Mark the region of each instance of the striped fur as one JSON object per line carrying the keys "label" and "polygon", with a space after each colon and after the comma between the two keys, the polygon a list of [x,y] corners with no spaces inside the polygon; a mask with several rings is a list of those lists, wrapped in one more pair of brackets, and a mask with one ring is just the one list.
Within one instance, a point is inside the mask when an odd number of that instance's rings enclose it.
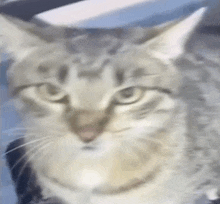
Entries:
{"label": "striped fur", "polygon": [[[212,61],[199,62],[191,59],[196,55],[201,57],[201,53],[184,53],[187,41],[201,18],[204,9],[201,9],[186,19],[159,27],[143,29],[79,30],[75,29],[55,28],[52,34],[48,28],[40,29],[16,20],[0,17],[5,26],[3,35],[8,39],[9,49],[14,54],[15,62],[8,72],[11,93],[14,97],[18,110],[21,114],[27,129],[26,134],[22,143],[25,147],[17,161],[11,160],[12,154],[8,156],[9,166],[14,174],[13,167],[21,159],[24,164],[13,179],[18,180],[28,166],[34,176],[34,182],[39,186],[38,197],[28,203],[45,203],[56,202],[66,204],[82,204],[86,203],[97,204],[134,204],[149,204],[168,203],[183,204],[194,200],[210,188],[218,188],[220,184],[220,149],[218,104],[209,99],[208,90],[218,84],[218,80],[211,81],[220,66]],[[190,69],[190,75],[186,73],[184,69]],[[207,70],[207,63],[210,63],[211,69]],[[217,95],[219,90],[213,89]],[[208,80],[205,85],[203,79]],[[206,122],[211,120],[211,125]],[[19,203],[24,204],[24,199]],[[13,43],[13,39],[19,39]],[[34,189],[33,183],[30,188]],[[25,197],[18,193],[21,198]],[[203,72],[199,73],[200,68]]]}

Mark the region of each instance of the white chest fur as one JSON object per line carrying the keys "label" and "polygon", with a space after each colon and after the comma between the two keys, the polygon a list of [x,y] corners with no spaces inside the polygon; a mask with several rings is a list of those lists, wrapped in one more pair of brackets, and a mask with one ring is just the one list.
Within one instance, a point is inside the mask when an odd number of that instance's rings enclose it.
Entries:
{"label": "white chest fur", "polygon": [[[55,196],[60,198],[66,204],[135,204],[159,204],[157,203],[166,204],[181,204],[186,202],[185,197],[187,192],[189,200],[192,195],[193,197],[191,190],[186,190],[188,185],[188,181],[180,175],[172,176],[174,172],[168,171],[158,177],[157,181],[153,184],[144,184],[138,187],[131,190],[120,193],[114,194],[96,194],[92,192],[92,186],[95,186],[99,184],[98,181],[101,182],[101,178],[98,173],[87,170],[82,173],[82,177],[86,173],[88,173],[81,182],[85,184],[88,188],[81,190],[71,190],[65,187],[59,185],[51,181],[46,178],[41,177],[42,184],[48,191],[44,191],[45,197],[51,196]],[[181,183],[181,185],[178,184]]]}

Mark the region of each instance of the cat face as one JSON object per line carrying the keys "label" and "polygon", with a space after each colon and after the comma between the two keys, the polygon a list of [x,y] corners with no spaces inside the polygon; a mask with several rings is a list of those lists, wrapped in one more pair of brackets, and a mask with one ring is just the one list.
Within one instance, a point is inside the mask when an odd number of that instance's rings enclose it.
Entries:
{"label": "cat face", "polygon": [[[163,87],[163,81],[159,70],[167,70],[166,65],[155,58],[151,57],[145,62],[138,61],[139,53],[127,51],[118,55],[116,59],[106,56],[90,60],[88,56],[83,56],[75,61],[73,56],[57,57],[50,62],[48,58],[38,66],[39,77],[46,81],[18,91],[19,95],[17,102],[21,104],[20,112],[22,113],[28,129],[25,141],[30,144],[27,148],[30,152],[30,158],[33,154],[33,166],[49,177],[57,180],[63,184],[72,186],[97,185],[105,183],[112,186],[120,178],[120,185],[129,184],[131,176],[124,173],[128,171],[132,175],[145,177],[146,172],[156,170],[152,167],[156,157],[165,160],[164,155],[167,150],[162,151],[166,146],[167,141],[162,142],[162,138],[156,138],[155,135],[164,135],[166,127],[170,124],[176,109],[176,102],[172,95],[172,89],[166,88],[166,83]],[[94,183],[90,184],[90,180],[84,179],[87,173],[93,165],[92,170],[101,179],[95,179],[98,184]],[[65,179],[60,175],[64,173],[68,175]],[[125,61],[129,54],[131,59]],[[152,165],[149,169],[143,166]],[[155,163],[155,169],[159,167]],[[111,179],[114,183],[110,184]]]}
{"label": "cat face", "polygon": [[[185,20],[164,27],[162,32],[159,28],[155,28],[157,35],[145,41],[143,35],[136,41],[121,39],[115,35],[116,31],[104,32],[100,30],[101,34],[91,33],[85,31],[73,38],[58,38],[51,43],[31,33],[32,28],[29,24],[19,27],[1,16],[1,20],[5,25],[4,33],[8,40],[9,50],[13,52],[16,60],[14,64],[9,71],[10,90],[14,96],[19,111],[22,115],[27,128],[25,140],[27,144],[26,148],[29,155],[29,161],[37,173],[46,177],[59,184],[69,188],[93,188],[100,192],[113,192],[121,189],[127,190],[138,184],[150,182],[155,179],[175,156],[179,146],[184,145],[183,137],[177,138],[177,134],[185,134],[184,123],[184,109],[179,103],[175,95],[180,84],[180,77],[177,70],[172,61],[176,59],[183,51],[187,38],[200,19],[205,9],[201,9]],[[14,41],[15,37],[9,33],[15,33],[18,40]]]}

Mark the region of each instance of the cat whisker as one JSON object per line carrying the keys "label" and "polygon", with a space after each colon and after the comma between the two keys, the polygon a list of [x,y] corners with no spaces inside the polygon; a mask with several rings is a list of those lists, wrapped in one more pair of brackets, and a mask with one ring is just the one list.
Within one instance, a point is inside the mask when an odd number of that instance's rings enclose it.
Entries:
{"label": "cat whisker", "polygon": [[[34,131],[35,133],[35,129],[31,128],[26,128],[20,127],[22,128],[13,128],[3,131],[2,134],[12,136],[14,136],[22,134],[26,134],[25,136],[27,136],[26,131],[27,132],[31,132],[33,134]],[[50,129],[49,133],[64,133],[61,131]],[[39,134],[38,130],[37,129],[36,134]],[[29,130],[31,131],[28,131]]]}
{"label": "cat whisker", "polygon": [[4,131],[2,132],[5,133],[6,133],[10,131],[18,131],[16,130],[24,131],[22,130],[26,131],[26,128],[22,127],[14,127],[16,128],[11,128]]}
{"label": "cat whisker", "polygon": [[[18,137],[19,134],[18,134],[16,135],[15,135],[13,139],[9,140],[10,141],[2,142],[3,147],[4,146],[9,146],[7,145],[14,141],[18,139],[26,138],[27,136],[28,135],[21,135]],[[35,134],[32,134],[28,136],[33,136]]]}
{"label": "cat whisker", "polygon": [[1,134],[6,136],[9,137],[7,136],[11,137],[15,137],[19,135],[24,135],[26,133],[19,132],[21,133],[16,132],[18,133],[9,133],[11,134],[8,133],[4,134],[6,133]]}
{"label": "cat whisker", "polygon": [[[29,142],[26,143],[14,148],[14,149],[11,150],[6,152],[2,155],[3,157],[10,153],[11,152],[12,152],[18,149],[26,146],[30,144],[32,144],[43,140],[46,138],[42,138],[40,139],[39,139]],[[50,137],[52,137],[51,135]]]}
{"label": "cat whisker", "polygon": [[12,138],[10,137],[15,137],[19,135],[23,135],[26,133],[19,132],[21,133],[16,132],[18,133],[2,133],[2,136],[9,138],[8,137]]}
{"label": "cat whisker", "polygon": [[[14,136],[16,137],[12,140],[10,141],[14,141],[14,139],[21,139],[27,137],[27,135],[22,135],[18,134]],[[35,134],[32,134],[28,136],[33,136]]]}
{"label": "cat whisker", "polygon": [[34,156],[35,158],[37,154],[42,150],[46,148],[50,145],[52,145],[50,144],[54,142],[50,142],[46,144],[40,148],[33,154],[29,157],[28,158],[27,160],[21,169],[18,176],[17,181],[19,181],[19,179],[25,168],[28,164],[30,162],[34,159]]}
{"label": "cat whisker", "polygon": [[[10,140],[6,140],[5,144],[6,143],[8,144],[16,140],[17,139],[21,139],[27,137],[26,135],[22,134],[23,135],[18,134],[16,135],[13,136],[15,137],[10,137]],[[33,136],[33,135],[32,134],[32,136]]]}
{"label": "cat whisker", "polygon": [[50,139],[45,139],[45,140],[40,143],[35,147],[29,150],[15,163],[11,168],[12,171],[23,159],[27,157],[27,155],[36,150],[39,150],[37,149],[43,145],[48,143],[48,140],[50,141]]}
{"label": "cat whisker", "polygon": [[24,135],[26,131],[22,130],[14,130],[10,132],[8,131],[4,131],[3,130],[2,135],[9,137],[14,137],[18,135]]}

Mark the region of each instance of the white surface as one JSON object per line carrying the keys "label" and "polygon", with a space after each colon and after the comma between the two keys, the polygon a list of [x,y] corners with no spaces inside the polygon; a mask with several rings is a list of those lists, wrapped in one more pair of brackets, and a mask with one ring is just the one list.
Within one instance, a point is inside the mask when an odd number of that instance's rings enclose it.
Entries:
{"label": "white surface", "polygon": [[[124,25],[125,23],[129,23],[133,21],[139,20],[148,16],[150,16],[156,13],[167,12],[192,2],[200,2],[204,0],[184,0],[180,1],[174,0],[116,0],[88,0],[71,4],[61,7],[36,15],[36,18],[46,21],[48,23],[56,25],[72,25],[82,27],[87,27],[87,23],[93,20],[100,20],[97,18],[102,18],[106,16],[113,17],[114,21],[115,22],[110,24],[111,19],[103,24],[102,23],[101,27],[110,27]],[[129,8],[137,8],[135,12],[130,11],[129,12]],[[130,13],[130,16],[126,14],[126,10],[128,10],[127,13]],[[100,25],[95,24],[95,27],[100,27]],[[143,13],[143,8],[145,9]]]}
{"label": "white surface", "polygon": [[102,0],[85,0],[87,1],[83,1],[71,4],[51,10],[37,15],[36,17],[40,19],[42,19],[52,24],[61,25],[66,25],[76,23],[80,21],[86,20],[97,16],[125,8],[131,6],[129,7],[145,2],[152,2],[156,0]]}

